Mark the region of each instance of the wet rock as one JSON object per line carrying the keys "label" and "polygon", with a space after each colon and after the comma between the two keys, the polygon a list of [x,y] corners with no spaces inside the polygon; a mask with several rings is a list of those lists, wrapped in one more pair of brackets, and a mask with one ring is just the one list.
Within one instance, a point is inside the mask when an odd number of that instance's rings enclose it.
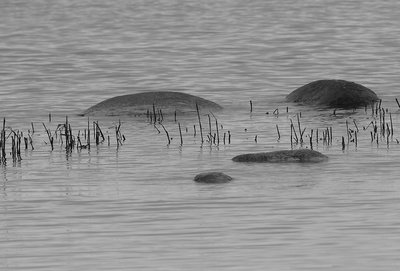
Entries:
{"label": "wet rock", "polygon": [[370,89],[356,83],[343,80],[318,80],[305,85],[291,92],[286,98],[287,101],[313,105],[327,106],[333,108],[356,108],[370,105],[379,99],[377,95]]}
{"label": "wet rock", "polygon": [[173,114],[175,111],[181,113],[187,113],[191,112],[196,113],[196,102],[200,110],[203,109],[214,111],[222,110],[221,106],[211,101],[192,95],[179,92],[163,91],[159,92],[147,92],[114,97],[103,101],[91,107],[82,113],[81,115],[92,115],[111,116],[126,115],[145,114],[148,109],[151,113],[153,110],[153,104],[158,113],[158,109],[161,109],[163,114]]}
{"label": "wet rock", "polygon": [[201,173],[195,176],[194,179],[195,182],[204,183],[215,183],[213,184],[219,183],[223,183],[230,182],[233,178],[221,172],[207,172],[205,173]]}
{"label": "wet rock", "polygon": [[313,150],[307,149],[301,149],[297,150],[285,150],[269,152],[252,153],[239,155],[231,159],[236,162],[322,162],[328,160],[328,157],[319,152]]}

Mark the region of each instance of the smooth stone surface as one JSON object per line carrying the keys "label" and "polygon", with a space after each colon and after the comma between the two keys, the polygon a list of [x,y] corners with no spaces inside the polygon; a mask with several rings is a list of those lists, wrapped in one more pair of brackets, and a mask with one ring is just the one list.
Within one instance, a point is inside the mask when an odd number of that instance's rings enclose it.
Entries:
{"label": "smooth stone surface", "polygon": [[368,105],[370,105],[379,99],[377,95],[370,89],[356,83],[343,80],[318,80],[305,85],[291,92],[286,98],[287,101],[313,105],[318,105],[327,106],[333,108],[356,108]]}
{"label": "smooth stone surface", "polygon": [[252,153],[239,155],[231,159],[236,162],[322,162],[328,160],[328,157],[319,152],[313,150],[307,149],[301,149],[297,150],[285,150],[269,152]]}
{"label": "smooth stone surface", "polygon": [[153,112],[153,103],[156,109],[156,110],[161,109],[164,114],[173,114],[175,111],[181,113],[197,112],[196,109],[196,102],[200,110],[204,110],[217,111],[222,109],[221,106],[213,102],[196,96],[179,92],[163,91],[159,92],[147,92],[114,97],[103,101],[91,107],[82,113],[82,115],[95,115],[114,116],[123,115],[144,114],[148,111]]}
{"label": "smooth stone surface", "polygon": [[204,183],[223,183],[230,182],[233,178],[221,172],[208,172],[204,173],[201,173],[195,176],[194,180],[195,182]]}

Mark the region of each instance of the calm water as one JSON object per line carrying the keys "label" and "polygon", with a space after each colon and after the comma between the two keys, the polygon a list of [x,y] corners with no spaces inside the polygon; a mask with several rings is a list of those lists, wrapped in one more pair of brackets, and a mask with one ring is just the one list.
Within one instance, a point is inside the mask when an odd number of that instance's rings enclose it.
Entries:
{"label": "calm water", "polygon": [[[0,117],[5,117],[7,126],[32,136],[34,148],[22,149],[22,161],[14,163],[8,153],[8,164],[0,167],[0,270],[350,270],[398,270],[400,266],[400,184],[399,180],[400,136],[400,117],[395,97],[400,97],[400,35],[399,2],[395,0],[381,1],[276,0],[266,1],[206,0],[172,1],[6,0],[0,2]],[[87,149],[67,153],[59,137],[52,152],[42,122],[52,131],[68,117],[75,135],[87,127],[87,119],[76,115],[90,106],[112,96],[151,90],[178,90],[213,100],[223,105],[226,110],[218,114],[220,144],[202,144],[193,130],[196,118],[177,116],[183,128],[183,143],[181,147],[177,123],[170,119],[163,122],[173,139],[169,145],[162,127],[150,125],[145,118],[121,118],[121,130],[127,140],[117,148],[114,129],[120,119],[96,118],[111,142]],[[311,81],[324,78],[338,78],[358,82],[376,91],[387,111],[385,122],[390,126],[389,117],[391,112],[394,135],[371,142],[372,121],[379,123],[379,116],[372,115],[372,110],[342,111],[323,110],[283,103],[284,97],[294,89]],[[322,164],[235,164],[230,159],[238,153],[290,149],[290,123],[297,125],[297,115],[301,112],[301,129],[306,128],[303,147],[310,148],[311,128],[314,132],[313,148],[329,156],[331,160]],[[222,185],[200,185],[193,182],[194,175],[207,170],[220,170],[234,177],[234,182]],[[332,127],[333,139],[330,146],[315,140],[316,129],[321,133],[328,127]],[[351,130],[359,129],[358,142],[347,142],[346,120]],[[208,117],[203,115],[204,134],[209,133]],[[222,139],[229,132],[232,136],[230,144]],[[249,99],[254,103],[253,113],[249,113]],[[347,147],[342,151],[342,136]],[[281,137],[278,141],[277,124]]]}

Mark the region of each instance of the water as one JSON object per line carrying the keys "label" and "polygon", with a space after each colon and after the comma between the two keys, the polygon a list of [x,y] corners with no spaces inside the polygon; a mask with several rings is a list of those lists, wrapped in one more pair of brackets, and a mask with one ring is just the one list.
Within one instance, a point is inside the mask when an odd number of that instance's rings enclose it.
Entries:
{"label": "water", "polygon": [[[35,132],[32,136],[34,149],[22,150],[22,161],[14,163],[10,159],[0,170],[0,270],[272,270],[397,270],[400,266],[400,202],[398,130],[400,126],[399,113],[394,98],[400,96],[399,65],[400,24],[397,1],[252,1],[248,4],[241,1],[106,1],[21,0],[0,2],[0,111],[10,127],[21,130],[27,135],[33,121]],[[87,119],[76,115],[90,106],[112,96],[150,90],[179,90],[216,101],[227,109],[216,116],[222,125],[220,145],[200,144],[199,135],[193,137],[194,118],[181,118],[184,143],[181,147],[177,125],[171,118],[164,123],[173,138],[170,146],[161,127],[159,132],[143,118],[121,118],[121,129],[127,140],[117,149],[114,131],[119,119],[96,118],[111,142],[68,154],[58,140],[52,152],[42,122],[53,131],[68,117],[75,133],[87,127]],[[338,78],[358,82],[376,91],[392,114],[394,133],[387,146],[384,136],[371,143],[369,123],[376,118],[369,111],[322,110],[290,104],[288,114],[282,100],[292,90],[311,81],[323,78]],[[314,148],[329,156],[331,160],[322,164],[235,164],[230,159],[238,153],[290,149],[290,119],[297,125],[296,115],[301,112],[301,126],[306,128],[304,147],[309,147],[310,130],[333,127],[333,145],[316,144],[314,135]],[[208,170],[220,170],[235,178],[232,183],[220,185],[202,185],[192,182],[196,174]],[[357,146],[351,141],[342,152],[341,138],[346,136],[346,119],[351,129],[355,129],[354,119],[360,130]],[[224,145],[221,136],[229,130],[233,141]],[[204,130],[208,132],[207,116],[203,116]],[[277,142],[276,124],[280,128],[281,139]],[[253,113],[249,114],[249,99],[254,103]],[[278,107],[279,116],[272,114]]]}

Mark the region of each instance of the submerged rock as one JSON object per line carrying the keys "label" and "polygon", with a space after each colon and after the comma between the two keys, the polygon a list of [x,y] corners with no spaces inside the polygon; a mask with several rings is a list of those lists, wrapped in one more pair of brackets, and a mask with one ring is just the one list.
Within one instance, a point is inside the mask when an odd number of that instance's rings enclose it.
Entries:
{"label": "submerged rock", "polygon": [[318,162],[327,161],[328,157],[319,152],[313,150],[307,149],[301,149],[297,150],[285,150],[269,152],[252,153],[239,155],[231,159],[236,162]]}
{"label": "submerged rock", "polygon": [[204,173],[201,173],[195,176],[194,179],[195,182],[204,183],[223,183],[230,182],[233,178],[221,172],[208,172]]}
{"label": "submerged rock", "polygon": [[356,108],[372,104],[380,98],[370,89],[356,83],[343,80],[318,80],[305,85],[291,92],[285,99],[290,102],[295,102],[312,105],[320,105],[335,108]]}
{"label": "submerged rock", "polygon": [[91,107],[82,113],[82,115],[93,115],[114,116],[123,115],[144,114],[148,109],[151,113],[154,105],[156,110],[162,109],[163,114],[171,114],[176,111],[182,113],[196,112],[196,102],[200,110],[203,109],[214,111],[222,110],[221,106],[213,102],[196,96],[179,92],[163,91],[158,92],[147,92],[114,97],[103,101]]}

